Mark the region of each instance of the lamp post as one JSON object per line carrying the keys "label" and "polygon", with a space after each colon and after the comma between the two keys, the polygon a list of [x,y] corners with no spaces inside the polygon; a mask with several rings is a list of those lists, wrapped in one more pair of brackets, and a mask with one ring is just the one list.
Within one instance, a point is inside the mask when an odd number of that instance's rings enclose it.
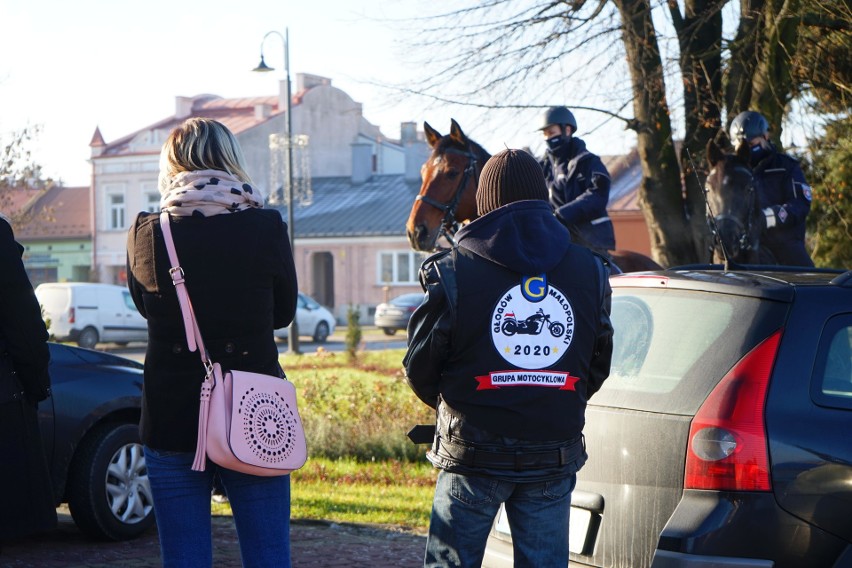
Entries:
{"label": "lamp post", "polygon": [[[284,35],[276,31],[269,31],[262,37],[260,53],[261,59],[257,67],[252,70],[256,72],[271,72],[275,69],[267,65],[264,60],[263,49],[265,39],[271,35],[276,35],[283,41],[283,58],[286,86],[286,99],[285,108],[286,114],[285,133],[287,160],[288,166],[287,170],[286,187],[288,206],[288,235],[295,262],[294,200],[292,134],[291,103],[291,85],[289,65],[289,29],[285,27]],[[295,317],[288,330],[288,348],[290,352],[295,354],[299,353],[298,332],[297,322]]]}

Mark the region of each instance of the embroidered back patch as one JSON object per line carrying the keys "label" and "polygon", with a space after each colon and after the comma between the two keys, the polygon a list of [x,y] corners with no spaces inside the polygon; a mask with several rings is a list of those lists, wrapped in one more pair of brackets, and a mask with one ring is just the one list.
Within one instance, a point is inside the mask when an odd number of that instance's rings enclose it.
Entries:
{"label": "embroidered back patch", "polygon": [[545,276],[523,277],[521,283],[505,292],[496,305],[492,313],[490,331],[493,345],[503,359],[512,365],[524,369],[541,369],[556,363],[564,354],[572,342],[575,324],[573,310],[568,300],[560,290],[547,284]]}

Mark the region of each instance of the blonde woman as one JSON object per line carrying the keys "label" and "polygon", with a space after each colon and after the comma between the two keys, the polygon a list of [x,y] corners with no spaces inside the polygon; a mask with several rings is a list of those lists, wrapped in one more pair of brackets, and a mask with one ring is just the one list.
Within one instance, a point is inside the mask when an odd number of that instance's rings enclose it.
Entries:
{"label": "blonde woman", "polygon": [[[249,178],[238,141],[225,126],[214,120],[193,117],[173,130],[161,151],[159,184],[161,210],[167,211],[193,307],[212,360],[224,367],[275,375],[281,373],[272,330],[288,325],[296,314],[297,282],[286,225],[277,212],[263,209],[263,198]],[[169,265],[158,214],[140,213],[128,234],[128,285],[135,304],[148,323],[149,338],[145,361],[143,403],[140,427],[158,527],[164,567],[203,567],[212,565],[211,524],[211,492],[214,476],[218,475],[231,503],[245,567],[290,567],[289,523],[290,503],[289,477],[258,477],[227,470],[209,461],[204,472],[190,470],[196,448],[200,384],[206,374],[197,352],[189,352],[177,297],[169,273]]]}

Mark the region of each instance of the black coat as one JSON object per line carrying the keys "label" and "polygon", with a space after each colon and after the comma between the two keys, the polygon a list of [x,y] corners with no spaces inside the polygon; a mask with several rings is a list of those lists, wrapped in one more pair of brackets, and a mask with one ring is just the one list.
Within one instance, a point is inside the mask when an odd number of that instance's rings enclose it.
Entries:
{"label": "black coat", "polygon": [[[288,325],[295,316],[298,286],[286,225],[275,210],[251,209],[242,212],[208,217],[171,217],[172,232],[192,305],[211,359],[226,368],[277,375],[280,371],[273,330]],[[189,352],[176,293],[168,272],[170,267],[158,214],[141,213],[128,233],[128,286],[136,306],[148,322],[149,338],[145,361],[143,403],[140,433],[143,444],[160,450],[192,452],[196,448],[200,386],[205,374],[198,352]]]}
{"label": "black coat", "polygon": [[47,343],[48,335],[39,306],[21,260],[23,249],[14,239],[11,227],[5,220],[0,219],[0,461],[0,541],[13,539],[53,528],[56,524],[55,504],[37,419],[37,402],[49,396],[50,379],[48,374],[49,354]]}
{"label": "black coat", "polygon": [[601,253],[615,249],[614,229],[607,211],[611,181],[609,173],[599,157],[587,150],[583,140],[572,137],[569,142],[554,151],[548,150],[541,162],[550,196],[550,202],[558,219],[568,228],[575,243],[591,248]]}
{"label": "black coat", "polygon": [[[419,275],[427,298],[412,316],[408,327],[409,345],[404,361],[408,383],[420,399],[437,409],[437,437],[427,457],[438,467],[452,471],[526,481],[560,478],[575,473],[585,460],[581,438],[587,399],[597,391],[609,374],[612,346],[612,327],[609,316],[611,292],[603,262],[587,249],[570,243],[567,232],[544,201],[519,201],[499,208],[475,220],[457,233],[457,246],[446,254],[435,255],[424,262]],[[521,456],[551,450],[564,450],[557,463],[529,463],[502,471],[476,459],[477,449]],[[474,448],[472,460],[465,459],[463,448]]]}
{"label": "black coat", "polygon": [[766,219],[760,241],[760,246],[769,250],[779,264],[794,266],[813,266],[813,262],[807,252],[805,246],[806,218],[809,212],[812,197],[811,190],[797,161],[783,153],[773,151],[768,157],[760,161],[753,169],[755,187],[758,192],[760,207]]}

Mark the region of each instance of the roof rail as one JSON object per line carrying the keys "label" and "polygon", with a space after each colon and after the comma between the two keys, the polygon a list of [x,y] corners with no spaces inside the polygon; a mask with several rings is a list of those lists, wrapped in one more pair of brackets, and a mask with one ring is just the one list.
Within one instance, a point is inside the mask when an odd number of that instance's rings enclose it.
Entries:
{"label": "roof rail", "polygon": [[707,264],[698,263],[692,264],[673,266],[665,269],[666,271],[687,270],[713,270],[736,271],[784,272],[808,273],[831,274],[839,274],[837,280],[845,276],[852,280],[852,276],[847,276],[851,271],[844,272],[844,269],[834,268],[824,268],[797,266],[749,264],[741,265],[736,265],[736,267],[727,268],[722,264]]}
{"label": "roof rail", "polygon": [[852,288],[852,270],[847,270],[847,271],[838,276],[831,280],[831,284],[841,287],[848,288]]}

